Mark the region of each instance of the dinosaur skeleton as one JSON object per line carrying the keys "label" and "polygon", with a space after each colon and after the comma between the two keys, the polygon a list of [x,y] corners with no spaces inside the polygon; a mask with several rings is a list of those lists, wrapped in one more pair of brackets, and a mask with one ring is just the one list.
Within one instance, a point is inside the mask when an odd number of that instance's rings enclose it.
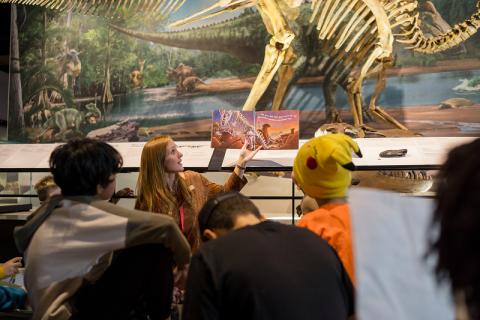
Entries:
{"label": "dinosaur skeleton", "polygon": [[240,111],[230,110],[226,110],[220,109],[220,119],[219,123],[218,132],[226,132],[232,135],[237,135],[237,133],[241,133],[245,134],[245,138],[248,146],[254,147],[257,140],[261,143],[263,148],[266,149],[268,148],[266,140],[262,132],[254,129],[255,128],[245,117]]}
{"label": "dinosaur skeleton", "polygon": [[[375,104],[376,100],[385,86],[385,68],[393,62],[392,49],[395,36],[398,42],[410,45],[410,49],[425,53],[433,53],[443,51],[455,46],[471,37],[480,28],[480,0],[477,3],[477,11],[467,20],[454,26],[450,31],[436,37],[426,38],[420,28],[417,0],[312,0],[309,33],[316,29],[319,38],[327,49],[328,54],[318,58],[325,60],[320,63],[328,80],[341,84],[346,89],[354,120],[354,126],[360,127],[364,126],[362,108],[362,84],[367,76],[378,74],[377,84],[370,100],[368,109],[370,113],[403,129],[408,129]],[[272,110],[278,110],[285,97],[287,89],[293,77],[295,65],[299,60],[292,44],[296,36],[292,27],[299,14],[299,7],[306,1],[300,0],[220,0],[215,4],[185,19],[176,22],[171,26],[178,26],[212,17],[222,13],[255,5],[258,10],[271,37],[270,42],[266,45],[263,65],[242,110],[253,110],[275,75],[278,72],[278,85],[272,106]],[[400,34],[392,34],[395,27],[400,29]],[[338,118],[338,112],[334,117]]]}
{"label": "dinosaur skeleton", "polygon": [[222,109],[218,112],[220,112],[220,118],[219,127],[219,131],[223,132],[227,132],[231,134],[233,133],[232,127],[230,125],[234,112],[231,110],[224,110]]}
{"label": "dinosaur skeleton", "polygon": [[165,18],[180,8],[186,0],[158,0],[156,1],[148,0],[70,0],[0,0],[0,3],[8,3],[24,5],[35,5],[44,7],[48,9],[63,11],[72,11],[79,14],[103,16],[111,18],[116,16],[121,10],[131,10],[135,12],[141,12],[151,16]]}

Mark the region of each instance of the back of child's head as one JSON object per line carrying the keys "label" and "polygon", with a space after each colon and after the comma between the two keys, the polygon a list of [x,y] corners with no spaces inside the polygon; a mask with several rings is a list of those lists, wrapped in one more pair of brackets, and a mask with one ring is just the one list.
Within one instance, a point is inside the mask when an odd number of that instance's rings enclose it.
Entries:
{"label": "back of child's head", "polygon": [[42,202],[46,201],[51,195],[53,193],[58,189],[59,189],[57,185],[55,184],[54,179],[52,175],[47,175],[42,178],[34,185],[34,189],[35,189],[38,195],[39,200]]}
{"label": "back of child's head", "polygon": [[458,146],[450,151],[436,178],[437,183],[436,204],[434,212],[433,227],[431,232],[432,240],[432,251],[438,253],[436,272],[439,279],[449,278],[451,286],[453,291],[465,293],[467,303],[472,307],[470,311],[477,313],[470,319],[480,319],[480,254],[477,246],[480,240],[480,216],[479,212],[480,202],[479,192],[480,188],[480,137],[472,142]]}
{"label": "back of child's head", "polygon": [[59,146],[51,153],[49,164],[55,183],[61,188],[63,196],[92,196],[97,194],[97,188],[99,185],[105,188],[111,183],[111,176],[119,172],[123,162],[122,157],[116,149],[104,142],[87,138],[71,140],[65,144]]}
{"label": "back of child's head", "polygon": [[295,181],[305,194],[318,199],[327,199],[345,197],[349,186],[351,182],[351,175],[350,171],[355,169],[352,160],[352,151],[361,156],[360,150],[356,142],[348,136],[341,134],[329,134],[321,137],[314,138],[308,141],[300,148],[294,161],[294,177]]}
{"label": "back of child's head", "polygon": [[198,224],[201,235],[207,229],[219,229],[230,230],[233,228],[235,221],[238,216],[250,214],[253,215],[259,219],[263,219],[263,218],[258,209],[252,201],[245,196],[237,192],[229,192],[220,194],[209,200],[202,208],[198,216]]}

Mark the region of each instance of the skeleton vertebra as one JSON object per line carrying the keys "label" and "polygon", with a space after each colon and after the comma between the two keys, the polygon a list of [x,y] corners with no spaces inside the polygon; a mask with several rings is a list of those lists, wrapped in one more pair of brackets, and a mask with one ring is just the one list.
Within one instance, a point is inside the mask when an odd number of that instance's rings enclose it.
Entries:
{"label": "skeleton vertebra", "polygon": [[116,16],[120,11],[125,9],[144,13],[151,16],[165,18],[177,10],[183,5],[186,0],[158,0],[156,1],[148,0],[71,0],[0,0],[0,3],[8,3],[24,5],[35,5],[54,10],[65,11],[72,11],[81,14],[111,17]]}

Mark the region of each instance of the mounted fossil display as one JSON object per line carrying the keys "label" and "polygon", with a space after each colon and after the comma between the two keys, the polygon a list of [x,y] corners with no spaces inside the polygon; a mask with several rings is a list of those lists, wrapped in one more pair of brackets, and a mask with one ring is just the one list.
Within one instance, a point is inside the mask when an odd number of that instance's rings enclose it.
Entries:
{"label": "mounted fossil display", "polygon": [[[472,36],[480,26],[480,2],[477,2],[477,11],[467,20],[454,26],[451,30],[435,37],[426,38],[420,28],[419,15],[417,11],[418,2],[413,0],[352,0],[348,1],[330,0],[312,0],[307,29],[299,27],[300,6],[306,1],[298,0],[236,0],[227,1],[223,0],[185,19],[176,22],[171,26],[178,26],[208,18],[229,11],[255,6],[260,13],[268,33],[272,36],[265,48],[265,55],[262,67],[242,110],[253,110],[275,75],[278,73],[278,85],[272,107],[275,111],[280,108],[296,70],[307,62],[307,57],[296,51],[296,39],[304,36],[310,38],[312,33],[316,33],[316,38],[322,42],[317,49],[317,54],[310,58],[321,59],[320,65],[331,85],[341,84],[347,92],[355,127],[364,126],[363,116],[365,112],[363,104],[362,87],[365,78],[374,74],[378,75],[377,85],[368,105],[368,113],[391,123],[401,129],[408,129],[377,105],[376,100],[385,86],[385,68],[393,63],[393,45],[394,39],[401,43],[408,44],[410,49],[429,54],[446,50],[457,45]],[[331,121],[339,120],[337,111],[331,109],[326,111]],[[398,27],[399,33],[394,35],[393,30]]]}

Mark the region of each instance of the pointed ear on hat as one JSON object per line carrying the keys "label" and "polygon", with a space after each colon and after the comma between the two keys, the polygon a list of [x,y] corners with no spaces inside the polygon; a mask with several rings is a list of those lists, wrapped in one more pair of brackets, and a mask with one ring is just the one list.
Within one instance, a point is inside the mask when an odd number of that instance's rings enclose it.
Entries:
{"label": "pointed ear on hat", "polygon": [[350,171],[355,171],[356,169],[355,164],[354,166],[353,162],[349,162],[349,163],[342,165],[342,167]]}
{"label": "pointed ear on hat", "polygon": [[352,161],[351,151],[354,151],[357,155],[361,157],[362,155],[358,145],[355,141],[348,136],[341,134],[332,135],[333,141],[335,141],[337,145],[334,150],[331,156],[337,163],[346,169],[352,171],[356,169]]}

